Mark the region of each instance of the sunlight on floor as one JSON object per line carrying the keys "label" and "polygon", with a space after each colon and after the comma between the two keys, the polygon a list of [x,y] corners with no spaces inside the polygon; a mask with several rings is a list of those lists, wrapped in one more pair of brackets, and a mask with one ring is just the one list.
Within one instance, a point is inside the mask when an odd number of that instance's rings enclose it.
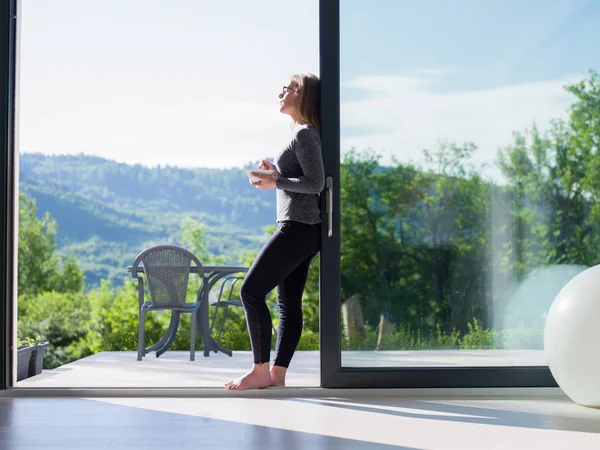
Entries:
{"label": "sunlight on floor", "polygon": [[[580,407],[563,398],[556,400],[526,398],[509,400],[472,399],[456,401],[444,401],[416,399],[347,399],[333,397],[321,399],[289,398],[285,399],[239,398],[223,399],[137,398],[90,399],[98,402],[252,425],[374,443],[416,448],[447,449],[535,448],[554,449],[577,448],[600,448],[600,436],[585,427],[599,428],[600,411]],[[551,406],[552,412],[546,411],[547,401]],[[573,413],[580,417],[574,420]]]}

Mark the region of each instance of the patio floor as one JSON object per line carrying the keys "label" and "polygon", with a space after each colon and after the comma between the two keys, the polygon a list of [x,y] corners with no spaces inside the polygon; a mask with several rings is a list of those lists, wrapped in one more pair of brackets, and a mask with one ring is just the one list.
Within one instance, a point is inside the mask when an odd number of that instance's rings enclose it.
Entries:
{"label": "patio floor", "polygon": [[[143,387],[221,387],[224,383],[245,373],[252,365],[252,353],[248,351],[235,351],[232,357],[219,353],[211,353],[210,357],[203,357],[202,352],[197,352],[195,362],[189,361],[189,351],[171,351],[157,358],[151,353],[138,363],[136,352],[102,352],[70,363],[52,370],[45,370],[40,375],[18,382],[15,387],[37,388],[41,387],[62,388],[71,387],[78,388],[89,387],[98,388]],[[352,367],[381,367],[516,366],[546,366],[546,359],[543,350],[428,350],[424,351],[342,351],[342,365]],[[298,351],[295,355],[288,374],[287,385],[294,387],[318,387],[320,383],[319,351]]]}

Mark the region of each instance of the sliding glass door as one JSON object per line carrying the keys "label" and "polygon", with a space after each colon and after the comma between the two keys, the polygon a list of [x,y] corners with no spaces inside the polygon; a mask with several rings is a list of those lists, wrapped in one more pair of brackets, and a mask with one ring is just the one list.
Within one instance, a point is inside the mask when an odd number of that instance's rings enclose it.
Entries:
{"label": "sliding glass door", "polygon": [[544,319],[555,296],[566,283],[585,268],[599,263],[600,245],[593,179],[583,182],[596,157],[585,152],[586,129],[579,112],[591,104],[590,94],[598,82],[594,48],[599,42],[600,9],[587,3],[560,2],[548,9],[548,2],[487,4],[472,1],[442,2],[344,0],[322,12],[323,133],[330,187],[324,200],[325,216],[322,275],[322,384],[331,387],[418,387],[555,386],[543,352]]}

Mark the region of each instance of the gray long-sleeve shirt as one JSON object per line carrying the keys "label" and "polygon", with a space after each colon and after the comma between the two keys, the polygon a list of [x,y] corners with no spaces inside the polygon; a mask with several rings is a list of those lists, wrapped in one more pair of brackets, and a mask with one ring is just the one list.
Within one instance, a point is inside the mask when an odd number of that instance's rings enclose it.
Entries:
{"label": "gray long-sleeve shirt", "polygon": [[275,159],[274,164],[277,170],[276,194],[277,204],[277,221],[289,220],[309,224],[316,224],[321,222],[319,195],[325,186],[325,178],[321,147],[320,133],[311,125],[304,125],[296,128],[291,141]]}

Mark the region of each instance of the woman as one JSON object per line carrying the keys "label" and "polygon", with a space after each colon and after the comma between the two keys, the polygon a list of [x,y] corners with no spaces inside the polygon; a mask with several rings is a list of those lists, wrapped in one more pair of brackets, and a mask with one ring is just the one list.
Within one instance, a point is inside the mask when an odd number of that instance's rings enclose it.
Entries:
{"label": "woman", "polygon": [[[257,189],[276,189],[277,209],[277,230],[266,243],[249,270],[241,287],[241,292],[254,358],[254,365],[247,374],[226,384],[225,389],[243,390],[285,385],[286,372],[302,334],[302,295],[306,284],[310,263],[320,249],[321,223],[319,195],[323,189],[325,177],[321,152],[320,129],[320,81],[316,76],[309,74],[299,74],[293,76],[280,93],[280,112],[290,116],[294,125],[293,137],[290,142],[275,159],[274,163],[264,160],[259,164],[259,169],[276,170],[272,176],[259,176],[260,181],[251,182]],[[276,286],[280,318],[273,368],[269,369],[272,321],[266,302],[266,297]]]}

